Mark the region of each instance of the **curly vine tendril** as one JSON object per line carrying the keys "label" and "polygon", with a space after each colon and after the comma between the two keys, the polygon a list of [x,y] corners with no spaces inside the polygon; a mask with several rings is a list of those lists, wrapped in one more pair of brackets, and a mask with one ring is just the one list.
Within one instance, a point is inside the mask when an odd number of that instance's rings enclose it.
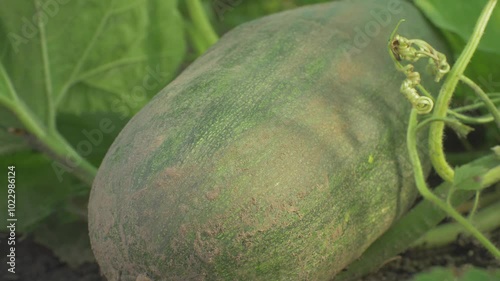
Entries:
{"label": "curly vine tendril", "polygon": [[[389,46],[391,56],[398,70],[406,75],[407,79],[404,80],[401,86],[400,91],[411,103],[418,114],[427,114],[431,112],[434,106],[433,100],[429,97],[419,95],[416,87],[426,92],[421,83],[420,74],[414,70],[412,63],[405,66],[401,65],[400,61],[404,61],[415,62],[424,57],[428,57],[429,59],[427,70],[434,76],[437,83],[450,69],[445,56],[441,53],[435,50],[431,45],[424,41],[419,39],[408,39],[395,33],[399,27],[399,25],[405,20],[401,20],[397,25],[390,37]],[[417,50],[413,45],[418,46]]]}

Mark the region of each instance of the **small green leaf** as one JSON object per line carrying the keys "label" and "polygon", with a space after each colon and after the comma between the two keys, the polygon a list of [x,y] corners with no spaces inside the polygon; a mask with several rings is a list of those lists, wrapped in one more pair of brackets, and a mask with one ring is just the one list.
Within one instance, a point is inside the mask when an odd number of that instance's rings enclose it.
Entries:
{"label": "small green leaf", "polygon": [[455,169],[454,183],[459,183],[453,186],[455,189],[466,190],[479,190],[483,189],[481,184],[482,180],[482,176],[490,169],[486,166],[481,166],[466,164]]}
{"label": "small green leaf", "polygon": [[455,120],[452,122],[445,123],[457,134],[458,137],[465,139],[469,133],[470,133],[475,130],[471,127],[464,124],[457,120]]}

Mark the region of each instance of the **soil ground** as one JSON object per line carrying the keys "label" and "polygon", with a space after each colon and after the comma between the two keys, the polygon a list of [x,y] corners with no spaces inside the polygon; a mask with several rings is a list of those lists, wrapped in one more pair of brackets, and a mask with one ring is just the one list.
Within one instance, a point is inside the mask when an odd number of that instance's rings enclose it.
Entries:
{"label": "soil ground", "polygon": [[[377,272],[358,281],[409,281],[416,272],[421,272],[435,266],[449,266],[462,267],[468,265],[472,265],[484,268],[499,268],[500,264],[492,258],[490,254],[474,241],[470,239],[459,239],[455,243],[440,249],[421,251],[411,251],[402,254],[386,265]],[[4,254],[0,259],[1,268],[0,281],[106,281],[100,277],[98,264],[85,264],[76,269],[71,268],[57,259],[50,250],[37,244],[32,239],[26,238],[18,244],[16,250],[16,275],[5,271],[5,265],[8,259]],[[492,233],[491,237],[500,247],[500,228]],[[5,234],[0,239],[1,252],[6,253]]]}
{"label": "soil ground", "polygon": [[72,269],[68,265],[61,262],[58,259],[49,249],[37,244],[29,237],[21,241],[18,239],[16,245],[16,260],[15,275],[7,271],[6,267],[7,257],[3,254],[7,252],[5,233],[0,238],[0,253],[3,253],[0,257],[0,281],[105,281],[105,279],[101,278],[97,264],[85,264],[76,269]]}
{"label": "soil ground", "polygon": [[[500,268],[500,262],[497,260],[475,240],[470,238],[459,238],[455,242],[447,246],[440,248],[425,250],[413,250],[403,253],[392,261],[388,263],[377,272],[363,278],[358,281],[410,281],[416,273],[423,272],[433,267],[441,266],[461,268],[468,266],[474,266],[486,269],[496,269]],[[500,229],[496,229],[489,237],[494,244],[498,247],[500,246]]]}

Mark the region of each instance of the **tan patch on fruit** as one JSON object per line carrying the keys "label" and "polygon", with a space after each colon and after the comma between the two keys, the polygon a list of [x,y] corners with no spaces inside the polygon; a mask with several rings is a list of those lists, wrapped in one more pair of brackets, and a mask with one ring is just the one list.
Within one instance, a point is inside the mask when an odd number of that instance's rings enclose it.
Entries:
{"label": "tan patch on fruit", "polygon": [[339,114],[339,110],[333,109],[342,105],[332,103],[332,101],[322,97],[316,97],[307,101],[301,115],[299,115],[295,118],[296,122],[309,129],[318,140],[318,142],[334,149],[339,153],[335,156],[339,158],[348,157],[354,153],[355,149],[352,141],[346,137],[351,135],[352,128],[352,124],[350,124]]}
{"label": "tan patch on fruit", "polygon": [[[186,182],[186,180],[189,180],[189,169],[183,167],[175,166],[171,166],[164,169],[157,173],[152,181],[151,190],[145,193],[143,198],[147,198],[144,196],[153,196],[157,198],[162,197],[165,204],[172,204],[175,202],[180,202],[179,200],[181,193],[175,191],[178,187]],[[187,212],[189,208],[187,204],[181,204],[178,209],[182,212]]]}
{"label": "tan patch on fruit", "polygon": [[130,195],[130,198],[134,200],[140,200],[145,195],[145,191],[147,191],[147,190],[146,186],[145,188],[142,188],[136,191]]}
{"label": "tan patch on fruit", "polygon": [[180,204],[179,209],[180,212],[184,214],[188,212],[189,210],[189,206],[185,204]]}
{"label": "tan patch on fruit", "polygon": [[[252,231],[246,232],[244,231],[237,234],[236,240],[240,243],[246,248],[250,248],[252,245],[252,237],[255,235],[256,231]],[[242,254],[240,252],[240,258],[238,259],[242,260],[241,259]]]}
{"label": "tan patch on fruit", "polygon": [[182,177],[182,173],[180,169],[177,167],[167,167],[164,171],[164,175],[170,178],[172,178],[176,179]]}
{"label": "tan patch on fruit", "polygon": [[194,241],[193,248],[195,252],[197,257],[199,258],[204,262],[210,264],[214,262],[215,257],[221,253],[221,250],[216,246],[217,244],[216,240],[208,233],[205,231],[201,232],[196,232],[196,237]]}
{"label": "tan patch on fruit", "polygon": [[334,243],[343,235],[345,231],[343,227],[344,226],[339,226],[334,229],[333,233],[331,233],[330,237],[329,242],[333,244]]}
{"label": "tan patch on fruit", "polygon": [[286,207],[287,212],[295,214],[300,218],[302,218],[302,214],[300,212],[299,208],[293,205],[290,205]]}
{"label": "tan patch on fruit", "polygon": [[137,277],[135,281],[153,281],[145,275],[141,274],[138,276]]}
{"label": "tan patch on fruit", "polygon": [[340,79],[339,84],[351,84],[355,81],[363,79],[365,75],[366,70],[363,69],[363,65],[361,65],[354,60],[352,60],[345,56],[342,56],[342,59],[336,63],[337,77]]}
{"label": "tan patch on fruit", "polygon": [[181,224],[181,226],[180,226],[178,231],[180,236],[184,237],[185,236],[186,236],[188,232],[188,228],[186,224]]}
{"label": "tan patch on fruit", "polygon": [[216,187],[214,189],[206,193],[205,196],[209,201],[213,201],[217,199],[219,196],[220,192],[220,188]]}
{"label": "tan patch on fruit", "polygon": [[148,148],[149,148],[148,151],[153,152],[157,150],[163,143],[165,141],[167,134],[163,134],[154,138],[150,144]]}

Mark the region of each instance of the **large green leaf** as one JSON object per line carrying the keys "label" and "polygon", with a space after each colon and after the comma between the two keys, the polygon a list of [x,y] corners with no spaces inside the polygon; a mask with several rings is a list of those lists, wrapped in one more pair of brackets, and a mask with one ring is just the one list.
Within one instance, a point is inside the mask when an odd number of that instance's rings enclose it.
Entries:
{"label": "large green leaf", "polygon": [[[78,116],[71,114],[61,114],[57,124],[59,131],[65,136],[67,140],[77,151],[81,155],[88,159],[94,166],[98,167],[108,149],[116,137],[128,120],[125,115],[107,112],[101,113],[83,113]],[[131,109],[127,107],[123,109],[125,111]]]}
{"label": "large green leaf", "polygon": [[[149,77],[150,83],[155,85],[150,91],[155,91],[173,78],[185,52],[181,18],[176,9],[177,1],[123,0],[59,0],[29,1],[3,0],[0,18],[4,29],[0,36],[1,61],[10,79],[17,94],[41,120],[45,119],[50,104],[58,109],[70,112],[92,110],[111,110],[113,98],[127,99],[132,93],[133,88],[137,86],[144,88],[143,80]],[[1,92],[1,97],[6,97],[7,93]],[[155,81],[159,76],[161,81]]]}
{"label": "large green leaf", "polygon": [[[185,53],[185,43],[181,17],[177,9],[177,0],[158,1],[150,0],[36,0],[27,1],[2,0],[0,12],[0,124],[1,128],[23,127],[39,138],[54,131],[58,113],[79,114],[87,112],[117,112],[120,105],[125,104],[131,109],[127,113],[129,117],[148,101],[151,96],[173,79]],[[9,145],[13,140],[2,137],[0,145]],[[13,114],[19,119],[17,123],[6,117]],[[53,133],[52,140],[57,139]]]}
{"label": "large green leaf", "polygon": [[27,145],[21,141],[20,142],[20,138],[14,135],[9,133],[7,129],[5,130],[0,130],[0,155],[8,154],[13,153],[17,151],[25,150],[27,147]]}
{"label": "large green leaf", "polygon": [[[83,197],[85,203],[88,195],[89,188],[79,181],[56,162],[35,151],[20,151],[2,156],[0,163],[3,168],[12,165],[16,167],[17,182],[16,186],[16,210],[18,221],[18,232],[29,232],[34,229],[48,217],[55,214],[60,214],[74,207],[74,199]],[[111,143],[124,125],[126,119],[121,115],[109,113],[83,113],[80,117],[70,114],[62,114],[58,124],[59,129],[63,134],[68,136],[67,140],[74,147],[94,165],[99,165]],[[0,209],[7,210],[7,200],[0,200]],[[7,191],[5,188],[0,198],[7,198]],[[19,150],[27,148],[18,140]],[[0,220],[5,216],[7,212],[0,212]],[[7,135],[7,137],[15,138],[15,136]]]}
{"label": "large green leaf", "polygon": [[[464,40],[468,40],[472,33],[476,22],[483,8],[489,0],[478,0],[474,1],[462,0],[414,0],[417,5],[431,20],[435,25],[444,30],[450,31],[458,35]],[[500,28],[497,27],[500,22],[500,9],[496,7],[487,28],[478,48],[479,50],[488,51],[494,53],[500,54]]]}
{"label": "large green leaf", "polygon": [[[476,22],[482,9],[488,0],[478,0],[474,1],[464,0],[415,0],[414,2],[435,25],[442,30],[454,52],[455,59],[460,54],[471,35]],[[500,7],[497,6],[494,10],[484,34],[478,47],[478,49],[466,71],[466,74],[475,81],[487,92],[496,92],[500,91],[500,69],[497,67],[500,63]]]}

